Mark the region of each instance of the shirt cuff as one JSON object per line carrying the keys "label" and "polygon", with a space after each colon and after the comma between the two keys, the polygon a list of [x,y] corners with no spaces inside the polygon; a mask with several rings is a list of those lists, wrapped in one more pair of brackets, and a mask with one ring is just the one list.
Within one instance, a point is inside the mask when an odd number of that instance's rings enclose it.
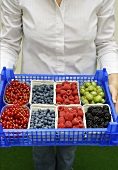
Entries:
{"label": "shirt cuff", "polygon": [[11,53],[7,53],[3,51],[1,53],[1,58],[0,69],[0,73],[2,71],[3,67],[10,68],[14,70],[15,72],[16,64],[16,60],[17,62],[16,58],[17,57],[10,54]]}
{"label": "shirt cuff", "polygon": [[101,58],[99,58],[98,62],[99,60],[100,66],[101,69],[106,68],[107,73],[110,74],[114,73],[118,73],[118,53],[106,53],[108,54],[104,54]]}

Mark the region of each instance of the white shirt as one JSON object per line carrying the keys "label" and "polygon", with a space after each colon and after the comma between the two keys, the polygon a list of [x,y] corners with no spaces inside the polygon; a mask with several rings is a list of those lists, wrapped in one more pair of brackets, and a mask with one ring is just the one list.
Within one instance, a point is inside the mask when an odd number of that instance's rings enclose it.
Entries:
{"label": "white shirt", "polygon": [[20,49],[20,43],[23,36],[23,50],[22,73],[34,73],[38,74],[42,73],[47,74],[94,74],[96,69],[97,57],[99,61],[102,68],[106,68],[109,74],[112,73],[118,73],[118,47],[117,47],[113,37],[115,27],[114,20],[114,0],[62,0],[60,8],[55,0],[3,0],[1,16],[2,20],[1,43],[1,69],[4,65],[9,68],[15,68],[18,56]]}

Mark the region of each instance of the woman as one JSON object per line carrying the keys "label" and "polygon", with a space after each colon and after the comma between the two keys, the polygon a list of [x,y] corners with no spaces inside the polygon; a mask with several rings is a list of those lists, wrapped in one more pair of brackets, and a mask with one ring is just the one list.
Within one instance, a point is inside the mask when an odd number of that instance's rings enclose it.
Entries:
{"label": "woman", "polygon": [[[101,68],[106,68],[109,75],[109,85],[111,92],[113,101],[118,113],[118,47],[117,47],[113,37],[114,31],[114,0],[87,0],[85,1],[79,0],[12,0],[2,0],[2,21],[1,44],[1,68],[4,66],[15,69],[20,47],[21,39],[23,39],[23,52],[22,73],[28,73],[61,74],[94,74],[96,69],[97,59],[99,61]],[[55,159],[53,147],[34,147],[33,152],[34,158],[34,162],[36,170],[56,170],[65,170],[69,170],[71,169],[74,158],[76,147],[72,146],[66,147],[57,147],[56,156]]]}

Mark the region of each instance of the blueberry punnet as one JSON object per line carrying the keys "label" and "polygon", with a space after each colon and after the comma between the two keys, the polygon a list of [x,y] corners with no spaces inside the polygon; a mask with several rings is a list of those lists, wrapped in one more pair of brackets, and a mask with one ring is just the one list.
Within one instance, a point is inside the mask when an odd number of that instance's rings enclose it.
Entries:
{"label": "blueberry punnet", "polygon": [[37,129],[42,128],[46,129],[55,128],[55,111],[51,109],[47,109],[43,110],[44,109],[39,109],[36,111],[33,110],[31,114],[30,127],[30,129],[35,129],[35,128]]}
{"label": "blueberry punnet", "polygon": [[34,85],[32,89],[32,104],[53,104],[54,90],[53,84],[48,84],[50,85],[44,84],[40,84],[42,85]]}

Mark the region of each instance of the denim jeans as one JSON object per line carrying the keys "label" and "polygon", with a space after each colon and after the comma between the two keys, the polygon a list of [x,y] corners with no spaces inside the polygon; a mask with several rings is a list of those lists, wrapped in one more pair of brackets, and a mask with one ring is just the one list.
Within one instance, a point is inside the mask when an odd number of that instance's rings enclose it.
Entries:
{"label": "denim jeans", "polygon": [[56,155],[54,152],[54,147],[52,146],[39,146],[37,147],[33,147],[33,154],[34,164],[35,170],[71,170],[73,163],[75,155],[75,152],[77,147],[75,146],[60,146],[56,147]]}

